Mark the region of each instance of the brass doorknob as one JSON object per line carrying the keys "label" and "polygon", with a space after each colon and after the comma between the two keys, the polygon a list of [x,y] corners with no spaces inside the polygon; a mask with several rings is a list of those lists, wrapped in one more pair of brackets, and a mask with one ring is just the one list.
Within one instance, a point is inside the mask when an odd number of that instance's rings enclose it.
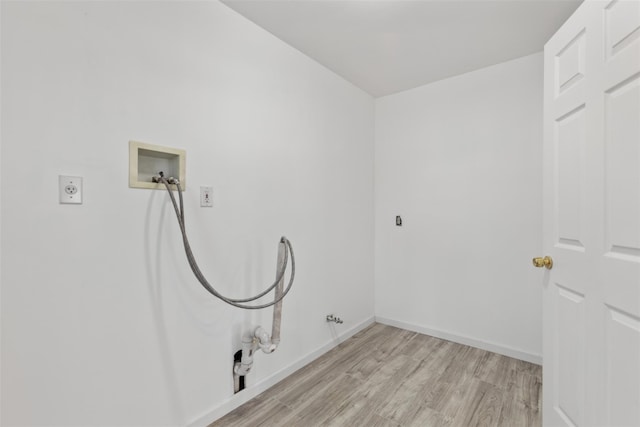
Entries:
{"label": "brass doorknob", "polygon": [[550,270],[553,266],[553,261],[551,257],[550,256],[546,256],[544,257],[539,257],[533,258],[533,265],[538,268],[540,268],[544,267]]}

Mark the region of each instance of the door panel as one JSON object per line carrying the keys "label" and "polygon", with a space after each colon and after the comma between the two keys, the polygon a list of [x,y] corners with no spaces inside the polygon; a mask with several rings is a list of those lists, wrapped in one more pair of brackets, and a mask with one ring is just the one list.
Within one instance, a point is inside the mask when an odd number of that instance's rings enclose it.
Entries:
{"label": "door panel", "polygon": [[555,325],[556,323],[556,336],[555,340],[558,350],[557,369],[555,370],[556,376],[553,381],[557,384],[557,396],[553,399],[557,408],[557,412],[568,425],[582,425],[584,418],[584,410],[583,406],[585,385],[584,381],[585,361],[586,350],[584,332],[585,312],[584,295],[557,284],[557,303]]}
{"label": "door panel", "polygon": [[637,17],[640,16],[640,2],[636,1],[620,0],[609,2],[605,9],[605,26],[606,48],[607,58],[610,58],[630,45],[637,41],[640,37],[640,22]]}
{"label": "door panel", "polygon": [[640,1],[615,0],[608,3],[604,9],[604,19],[605,59],[602,64],[603,83],[604,141],[604,179],[605,184],[604,211],[605,224],[602,255],[599,264],[602,270],[603,301],[601,307],[605,314],[603,352],[605,403],[602,420],[605,425],[626,426],[640,426]]}
{"label": "door panel", "polygon": [[640,119],[640,76],[636,75],[633,79],[629,80],[607,92],[605,101],[606,157],[606,211],[605,215],[607,220],[606,239],[609,256],[625,259],[640,261]]}
{"label": "door panel", "polygon": [[605,356],[606,376],[606,424],[613,426],[640,426],[640,378],[638,370],[629,369],[629,361],[640,361],[640,321],[635,317],[607,306],[606,325],[606,352]]}
{"label": "door panel", "polygon": [[[589,76],[586,53],[589,37],[585,24],[580,20],[573,19],[560,29],[554,42],[550,42],[545,49],[545,144],[545,190],[544,242],[545,252],[554,258],[554,268],[546,274],[544,292],[544,345],[543,412],[545,425],[578,426],[585,424],[585,403],[587,338],[585,328],[587,305],[590,295],[588,278],[582,274],[587,263],[591,243],[587,235],[586,190],[585,186],[587,137],[586,130],[589,108],[586,97],[586,82]],[[575,13],[579,16],[584,14],[580,7]],[[554,348],[552,354],[545,350]]]}
{"label": "door panel", "polygon": [[543,324],[544,387],[543,424],[550,426],[640,426],[640,0],[586,0],[545,46],[544,181],[544,251],[554,259],[553,269],[544,273]]}
{"label": "door panel", "polygon": [[585,71],[585,32],[583,28],[556,56],[556,68],[557,72],[556,85],[556,95],[558,96],[574,86],[584,77]]}
{"label": "door panel", "polygon": [[581,213],[583,205],[582,182],[581,176],[584,172],[585,119],[584,103],[577,108],[557,119],[555,123],[555,140],[556,162],[557,216],[556,220],[557,238],[556,243],[569,250],[584,252],[582,233],[583,225],[581,219]]}

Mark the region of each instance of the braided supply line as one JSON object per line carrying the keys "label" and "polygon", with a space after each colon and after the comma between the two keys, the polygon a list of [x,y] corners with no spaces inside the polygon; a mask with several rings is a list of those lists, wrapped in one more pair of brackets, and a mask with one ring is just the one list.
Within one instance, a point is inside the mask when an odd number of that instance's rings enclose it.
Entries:
{"label": "braided supply line", "polygon": [[[199,282],[208,292],[226,303],[239,308],[253,310],[267,308],[275,305],[283,299],[288,293],[293,285],[295,274],[295,261],[293,249],[289,240],[283,236],[278,243],[283,243],[285,247],[284,258],[281,269],[277,273],[275,282],[266,289],[253,297],[236,299],[227,297],[218,292],[206,279],[200,269],[196,261],[187,236],[184,218],[184,210],[182,189],[179,181],[174,178],[169,178],[170,182],[165,178],[161,171],[160,176],[155,179],[164,184],[168,192],[176,214],[177,219],[182,235],[186,256],[192,271]],[[267,303],[255,305],[249,305],[245,303],[257,300],[273,290],[284,277],[288,261],[289,255],[291,258],[291,272],[289,282],[283,293]],[[170,184],[176,185],[179,197],[179,206],[171,189]]]}

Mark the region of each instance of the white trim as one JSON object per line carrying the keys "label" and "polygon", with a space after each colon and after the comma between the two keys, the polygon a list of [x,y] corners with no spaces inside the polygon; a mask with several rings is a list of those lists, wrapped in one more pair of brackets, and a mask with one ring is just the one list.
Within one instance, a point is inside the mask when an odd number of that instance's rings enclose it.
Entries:
{"label": "white trim", "polygon": [[205,427],[253,398],[319,357],[365,328],[374,323],[375,320],[373,316],[342,333],[335,339],[334,339],[308,354],[297,361],[266,378],[254,385],[249,387],[242,392],[231,397],[187,424],[188,427]]}
{"label": "white trim", "polygon": [[531,353],[500,344],[492,343],[479,340],[465,336],[441,330],[381,317],[376,316],[375,321],[379,323],[443,339],[489,351],[532,363],[542,365],[542,355]]}

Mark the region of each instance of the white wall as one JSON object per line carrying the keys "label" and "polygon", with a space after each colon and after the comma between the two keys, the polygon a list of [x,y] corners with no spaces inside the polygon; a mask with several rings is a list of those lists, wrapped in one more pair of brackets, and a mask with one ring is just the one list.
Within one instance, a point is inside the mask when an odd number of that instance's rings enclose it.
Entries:
{"label": "white wall", "polygon": [[[530,259],[541,252],[542,54],[536,54],[376,100],[375,195],[375,219],[376,317],[380,321],[457,340],[537,362],[541,362],[541,290],[538,285],[540,272],[532,268]],[[395,227],[395,215],[403,215],[403,227]]]}
{"label": "white wall", "polygon": [[[323,318],[333,312],[346,321],[337,333],[356,330],[373,317],[373,98],[216,2],[2,2],[2,425],[184,425],[198,419],[206,423],[232,395],[231,359],[244,329],[260,323],[270,326],[270,311],[251,313],[227,307],[200,288],[188,269],[174,217],[164,192],[128,188],[128,143],[130,139],[187,149],[186,220],[196,255],[206,275],[225,293],[242,296],[273,280],[278,238],[284,234],[294,243],[298,264],[296,285],[285,301],[281,348],[272,355],[258,354],[249,387],[285,371],[302,359],[334,343],[335,333]],[[84,205],[58,205],[57,177],[61,174],[84,176]],[[199,185],[213,185],[215,208],[199,208]]]}

